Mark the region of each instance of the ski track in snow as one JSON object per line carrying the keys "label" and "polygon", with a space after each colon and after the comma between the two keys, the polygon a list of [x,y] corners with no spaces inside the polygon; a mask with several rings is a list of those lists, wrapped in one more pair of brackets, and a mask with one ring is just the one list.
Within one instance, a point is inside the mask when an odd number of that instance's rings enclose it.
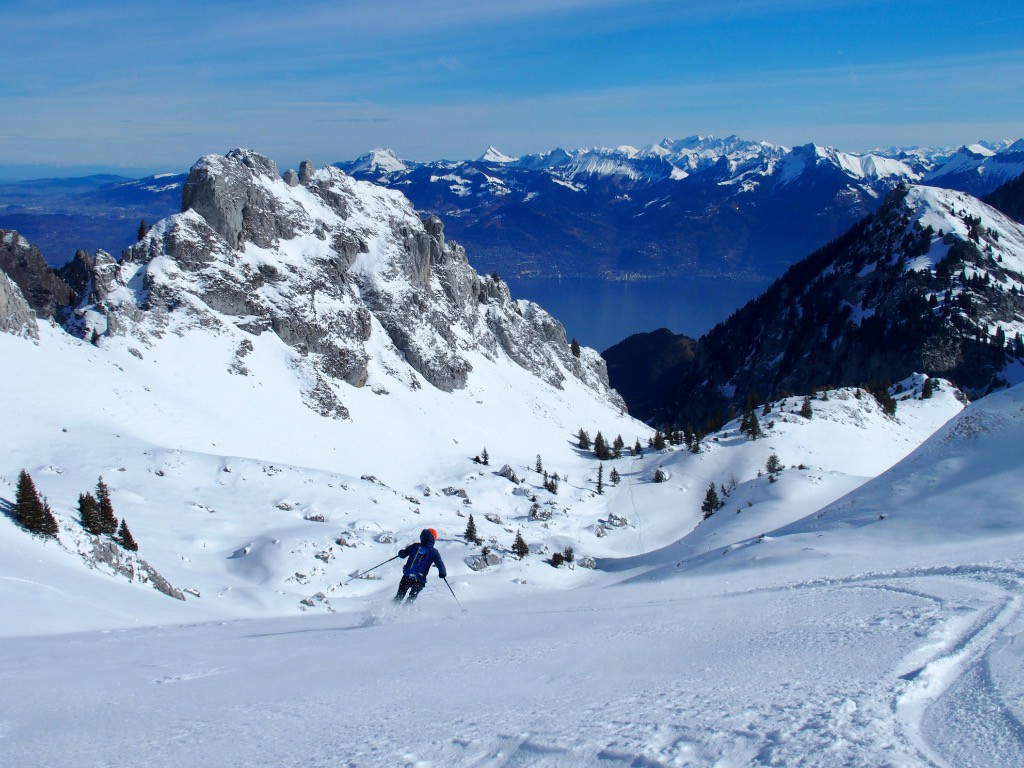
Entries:
{"label": "ski track in snow", "polygon": [[375,604],[353,614],[0,640],[0,763],[7,765],[90,765],[467,766],[493,768],[576,766],[1021,766],[1024,747],[1021,643],[1023,570],[1015,564],[911,569],[742,590],[713,597],[687,597],[652,585],[477,604],[471,614],[456,615],[435,581],[410,608]]}

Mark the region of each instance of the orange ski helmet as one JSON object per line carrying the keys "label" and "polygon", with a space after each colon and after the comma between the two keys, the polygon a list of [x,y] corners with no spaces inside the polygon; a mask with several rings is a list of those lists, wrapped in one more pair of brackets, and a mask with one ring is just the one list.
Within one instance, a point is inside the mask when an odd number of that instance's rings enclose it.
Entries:
{"label": "orange ski helmet", "polygon": [[438,538],[437,531],[433,528],[429,528],[426,530],[428,530],[434,539],[435,543],[436,542]]}

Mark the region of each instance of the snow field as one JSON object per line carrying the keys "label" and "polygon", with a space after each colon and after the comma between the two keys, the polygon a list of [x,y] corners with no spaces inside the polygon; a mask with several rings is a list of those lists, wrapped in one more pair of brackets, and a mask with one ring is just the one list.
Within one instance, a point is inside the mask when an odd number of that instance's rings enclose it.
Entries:
{"label": "snow field", "polygon": [[[724,581],[704,578],[617,588],[543,592],[476,603],[466,615],[433,584],[412,609],[370,607],[360,613],[1,640],[0,670],[13,685],[0,692],[0,727],[6,756],[16,765],[152,764],[415,766],[774,765],[838,766],[1013,765],[1021,739],[986,741],[982,731],[974,735],[975,762],[947,762],[944,743],[933,744],[931,710],[910,702],[937,701],[938,712],[956,711],[963,687],[998,702],[1005,723],[1020,715],[1022,650],[1004,640],[1010,625],[998,606],[1005,599],[987,578],[1012,571],[1004,567],[964,572],[960,578],[910,573],[758,588],[756,570]],[[949,684],[940,692],[918,682],[940,666]],[[970,662],[995,658],[988,681],[977,681]],[[72,678],[79,696],[62,696]]]}

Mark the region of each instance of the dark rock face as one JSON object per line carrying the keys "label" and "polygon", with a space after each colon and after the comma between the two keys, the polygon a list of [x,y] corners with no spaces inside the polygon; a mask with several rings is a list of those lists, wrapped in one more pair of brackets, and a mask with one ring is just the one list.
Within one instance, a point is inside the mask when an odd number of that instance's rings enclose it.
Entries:
{"label": "dark rock face", "polygon": [[687,373],[695,358],[697,342],[693,339],[664,328],[647,333],[635,334],[601,353],[607,363],[610,383],[621,394],[633,416],[644,421],[653,419],[659,408],[673,396],[676,384]]}
{"label": "dark rock face", "polygon": [[1004,213],[1019,222],[1024,222],[1024,173],[999,188],[985,198],[986,202]]}
{"label": "dark rock face", "polygon": [[[442,222],[436,218],[421,219],[403,195],[352,179],[336,168],[317,169],[303,161],[298,174],[282,180],[272,161],[248,150],[235,150],[224,156],[204,156],[192,169],[183,188],[183,212],[157,223],[143,239],[126,251],[120,264],[98,253],[90,266],[90,305],[81,311],[111,335],[132,334],[144,340],[198,325],[240,337],[235,347],[242,349],[250,334],[273,333],[296,352],[294,371],[308,405],[326,416],[348,417],[335,383],[364,387],[370,376],[371,348],[391,347],[395,362],[383,366],[410,386],[418,387],[417,375],[443,392],[464,388],[473,369],[471,355],[509,359],[557,388],[571,375],[622,407],[621,399],[609,388],[603,360],[590,349],[579,357],[571,355],[563,327],[535,304],[512,301],[506,284],[494,278],[483,279],[470,267],[461,246],[446,239]],[[225,364],[236,373],[246,368],[235,358]]]}
{"label": "dark rock face", "polygon": [[74,300],[74,291],[50,269],[40,251],[14,230],[0,230],[0,269],[4,272],[16,283],[39,318],[60,319],[63,312]]}

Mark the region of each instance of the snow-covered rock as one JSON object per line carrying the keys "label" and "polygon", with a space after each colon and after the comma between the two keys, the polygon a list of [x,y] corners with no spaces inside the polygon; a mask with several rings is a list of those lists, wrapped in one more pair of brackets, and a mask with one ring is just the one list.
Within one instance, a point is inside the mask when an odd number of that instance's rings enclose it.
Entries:
{"label": "snow-covered rock", "polygon": [[87,326],[112,336],[135,336],[150,344],[156,336],[198,326],[232,338],[240,350],[256,335],[273,333],[296,352],[296,375],[306,379],[310,404],[322,413],[347,416],[344,392],[335,389],[336,381],[359,387],[367,384],[371,354],[387,355],[392,373],[404,386],[419,386],[419,377],[444,392],[466,387],[475,357],[510,360],[557,388],[569,377],[579,380],[619,407],[620,398],[608,387],[603,361],[591,350],[577,358],[571,354],[563,327],[535,304],[512,300],[505,282],[479,276],[468,264],[463,248],[446,239],[440,219],[421,219],[402,195],[350,178],[334,167],[317,171],[304,162],[294,186],[280,177],[272,160],[241,148],[222,156],[206,156],[193,167],[183,189],[183,212],[158,223],[119,263],[99,254],[93,269],[93,295],[81,310]]}
{"label": "snow-covered rock", "polygon": [[34,338],[38,337],[35,314],[29,306],[17,285],[4,273],[0,270],[0,333],[7,333]]}

